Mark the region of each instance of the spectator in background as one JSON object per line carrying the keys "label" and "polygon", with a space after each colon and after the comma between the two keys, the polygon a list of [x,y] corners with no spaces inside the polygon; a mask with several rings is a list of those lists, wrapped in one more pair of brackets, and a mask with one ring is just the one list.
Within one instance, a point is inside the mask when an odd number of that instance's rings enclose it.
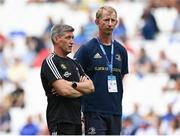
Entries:
{"label": "spectator in background", "polygon": [[12,120],[10,119],[14,117],[11,117],[11,115],[12,111],[11,113],[12,108],[16,107],[17,108],[24,108],[25,105],[24,92],[23,88],[22,88],[18,86],[17,86],[15,90],[5,95],[4,96],[0,101],[0,132],[11,132],[11,127],[13,131],[13,127],[15,126],[11,126],[12,124],[11,125],[13,118]]}
{"label": "spectator in background", "polygon": [[10,132],[11,130],[11,117],[9,112],[10,108],[10,105],[9,100],[3,100],[3,102],[1,98],[0,107],[0,132]]}
{"label": "spectator in background", "polygon": [[178,117],[175,117],[175,119],[173,119],[170,123],[169,127],[167,129],[167,133],[165,134],[169,135],[173,135],[176,136],[180,135],[180,123],[178,121]]}
{"label": "spectator in background", "polygon": [[26,40],[26,46],[27,50],[24,54],[22,58],[25,63],[26,63],[28,67],[31,67],[34,59],[35,59],[35,58],[37,54],[36,49],[36,45],[34,41],[29,39],[29,37],[26,37],[25,42]]}
{"label": "spectator in background", "polygon": [[131,62],[131,58],[134,58],[135,52],[135,51],[132,47],[132,45],[129,41],[127,34],[127,28],[122,17],[119,17],[118,25],[117,25],[113,31],[113,39],[115,39],[119,41],[119,42],[123,44],[123,45],[126,49],[128,53],[129,59]]}
{"label": "spectator in background", "polygon": [[43,49],[46,47],[42,39],[42,38],[34,36],[27,36],[26,38],[26,42],[27,46],[29,44],[34,44],[36,53],[38,53]]}
{"label": "spectator in background", "polygon": [[43,44],[44,42],[44,46],[45,48],[43,49],[50,48],[51,48],[51,44],[49,39],[50,35],[50,32],[54,24],[53,18],[50,16],[48,16],[47,19],[47,23],[44,29],[43,35],[41,37]]}
{"label": "spectator in background", "polygon": [[34,123],[32,116],[29,116],[27,119],[27,121],[25,125],[24,125],[20,131],[20,135],[38,135],[39,131],[40,131],[38,126],[36,126],[38,125]]}
{"label": "spectator in background", "polygon": [[88,17],[88,21],[84,26],[84,31],[86,38],[87,36],[87,40],[88,40],[92,37],[96,35],[97,31],[97,27],[95,23],[94,22],[92,15],[91,17],[91,13],[89,10]]}
{"label": "spectator in background", "polygon": [[75,46],[73,46],[73,50],[72,51],[73,55],[72,55],[73,57],[75,53],[79,48],[79,47],[85,43],[86,41],[87,43],[88,38],[85,33],[84,26],[81,26],[80,28],[80,32],[76,35],[78,36],[75,36],[74,40]]}
{"label": "spectator in background", "polygon": [[84,26],[81,26],[80,29],[79,34],[78,32],[77,37],[76,35],[74,39],[75,45],[80,46],[86,42],[87,42],[88,37],[87,37],[85,33]]}
{"label": "spectator in background", "polygon": [[[47,57],[48,53],[49,53],[49,49],[46,44],[43,38],[43,37],[28,36],[26,39],[26,43],[28,47],[29,46],[31,49],[32,47],[32,52],[28,52],[31,54],[29,54],[30,56],[28,57],[32,57],[33,60],[30,60],[32,64],[30,65],[33,67],[40,67],[44,58]],[[33,51],[34,52],[35,50],[35,57],[34,55]]]}
{"label": "spectator in background", "polygon": [[16,45],[16,44],[14,40],[10,38],[9,39],[8,37],[7,42],[5,45],[7,46],[4,46],[2,54],[4,58],[6,65],[8,66],[12,65],[15,61],[15,56],[20,56],[18,57],[22,56],[20,54],[16,52],[16,47],[15,49]]}
{"label": "spectator in background", "polygon": [[18,86],[17,86],[15,90],[12,92],[10,94],[11,101],[12,105],[10,106],[15,107],[24,108],[25,106],[25,93],[24,89]]}
{"label": "spectator in background", "polygon": [[164,85],[162,89],[163,89],[164,92],[169,91],[175,91],[180,93],[180,76],[178,77],[177,77],[174,81],[169,83],[169,82]]}
{"label": "spectator in background", "polygon": [[161,131],[163,135],[167,135],[168,133],[168,129],[171,123],[176,117],[177,116],[173,113],[172,109],[173,111],[173,104],[171,103],[170,102],[167,106],[167,110],[165,114],[161,117],[162,122],[161,127]]}
{"label": "spectator in background", "polygon": [[145,49],[146,48],[141,47],[139,53],[137,54],[138,56],[136,58],[134,66],[135,64],[135,70],[140,78],[141,77],[142,77],[146,74],[150,72],[153,72],[154,71],[154,67],[153,63],[151,59],[147,53]]}
{"label": "spectator in background", "polygon": [[35,117],[34,119],[39,128],[39,132],[38,135],[49,135],[48,127],[47,126],[46,122],[45,122],[43,117],[41,113],[38,113]]}
{"label": "spectator in background", "polygon": [[180,70],[179,72],[177,63],[171,63],[171,64],[168,71],[168,75],[170,80],[175,80],[180,77]]}
{"label": "spectator in background", "polygon": [[11,82],[18,83],[23,82],[27,79],[28,73],[28,67],[22,60],[19,56],[18,56],[14,58],[14,63],[9,66],[7,70],[7,74],[8,78]]}
{"label": "spectator in background", "polygon": [[125,43],[125,42],[127,39],[127,29],[124,23],[123,18],[119,17],[118,25],[116,27],[113,32],[113,38],[119,40],[121,42]]}
{"label": "spectator in background", "polygon": [[155,63],[156,65],[156,71],[159,72],[167,73],[169,69],[172,62],[171,61],[168,57],[165,51],[164,50],[160,50],[159,55],[159,57],[157,63]]}
{"label": "spectator in background", "polygon": [[54,24],[53,20],[51,16],[49,16],[47,17],[48,21],[47,26],[45,28],[44,33],[47,34],[45,33],[50,34],[51,28],[52,28]]}
{"label": "spectator in background", "polygon": [[156,36],[159,32],[159,28],[157,24],[156,20],[151,10],[151,7],[147,7],[144,11],[141,17],[142,21],[143,21],[142,24],[141,30],[141,34],[145,40],[153,40],[157,37]]}
{"label": "spectator in background", "polygon": [[144,120],[148,122],[151,126],[155,128],[158,134],[161,134],[160,129],[161,122],[160,118],[155,112],[153,108],[150,108],[148,113],[144,116]]}
{"label": "spectator in background", "polygon": [[148,123],[149,122],[144,122],[139,128],[136,132],[136,135],[157,135],[158,133],[155,127]]}
{"label": "spectator in background", "polygon": [[132,120],[131,116],[128,116],[127,118],[126,116],[124,120],[123,118],[122,129],[121,135],[135,135],[138,128],[134,125]]}
{"label": "spectator in background", "polygon": [[130,115],[132,121],[135,127],[138,128],[144,121],[141,115],[140,114],[139,107],[141,106],[137,103],[134,103],[133,107],[133,111]]}

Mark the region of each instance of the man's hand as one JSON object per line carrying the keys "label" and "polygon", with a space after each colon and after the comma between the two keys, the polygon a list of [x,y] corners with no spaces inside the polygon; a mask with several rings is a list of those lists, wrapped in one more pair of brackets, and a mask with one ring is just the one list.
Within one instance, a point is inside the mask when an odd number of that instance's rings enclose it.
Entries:
{"label": "man's hand", "polygon": [[92,80],[87,76],[81,76],[80,79],[79,83],[78,81],[77,84],[76,90],[84,94],[86,94],[93,93],[95,90]]}
{"label": "man's hand", "polygon": [[88,80],[90,79],[86,76],[81,76],[80,79],[79,83],[80,82],[86,82],[84,81]]}

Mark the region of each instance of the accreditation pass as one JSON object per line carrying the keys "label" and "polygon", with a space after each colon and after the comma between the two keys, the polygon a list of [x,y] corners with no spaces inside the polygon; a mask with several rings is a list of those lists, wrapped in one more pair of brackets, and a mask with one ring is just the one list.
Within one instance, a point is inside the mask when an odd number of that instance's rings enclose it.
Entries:
{"label": "accreditation pass", "polygon": [[109,93],[113,93],[118,92],[117,87],[117,85],[116,76],[112,75],[108,75],[108,91]]}

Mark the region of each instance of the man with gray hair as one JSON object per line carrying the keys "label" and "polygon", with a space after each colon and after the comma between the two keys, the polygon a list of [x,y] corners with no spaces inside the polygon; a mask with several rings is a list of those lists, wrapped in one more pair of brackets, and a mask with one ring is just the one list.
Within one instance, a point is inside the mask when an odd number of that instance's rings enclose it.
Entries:
{"label": "man with gray hair", "polygon": [[47,102],[48,102],[46,115],[48,127],[50,135],[82,135],[81,122],[81,112],[80,97],[84,94],[86,94],[94,92],[94,87],[93,83],[89,78],[84,72],[79,63],[72,59],[66,56],[71,52],[73,44],[74,34],[73,36],[74,28],[68,25],[63,24],[57,24],[52,27],[51,32],[51,38],[54,48],[54,52],[49,54],[49,55],[43,62],[41,68],[41,79],[44,90],[47,97]]}

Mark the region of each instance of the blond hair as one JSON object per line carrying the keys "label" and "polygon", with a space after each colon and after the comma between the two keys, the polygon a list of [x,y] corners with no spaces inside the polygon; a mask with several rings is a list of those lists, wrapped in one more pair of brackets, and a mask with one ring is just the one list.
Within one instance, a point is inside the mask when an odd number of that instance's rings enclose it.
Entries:
{"label": "blond hair", "polygon": [[117,12],[113,7],[107,6],[102,6],[104,7],[100,7],[96,13],[96,19],[98,19],[102,17],[103,11],[104,10],[109,11],[107,12],[113,13],[113,11],[116,15],[117,17]]}

